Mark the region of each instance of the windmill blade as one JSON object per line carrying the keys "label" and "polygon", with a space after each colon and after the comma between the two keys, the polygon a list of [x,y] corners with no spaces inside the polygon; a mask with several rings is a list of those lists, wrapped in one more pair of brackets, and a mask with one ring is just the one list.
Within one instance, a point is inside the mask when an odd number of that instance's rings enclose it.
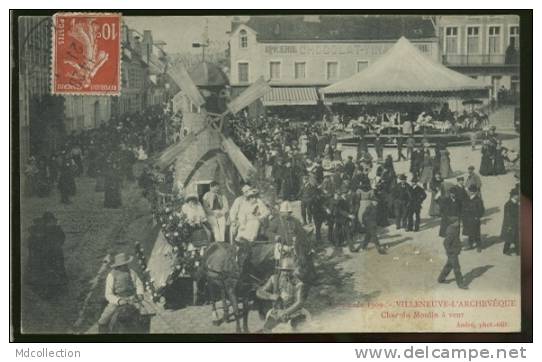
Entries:
{"label": "windmill blade", "polygon": [[228,155],[237,169],[242,179],[246,181],[250,180],[250,178],[256,171],[252,164],[243,153],[240,149],[231,139],[227,138],[220,134],[222,139],[222,146],[224,150]]}
{"label": "windmill blade", "polygon": [[271,88],[267,82],[261,77],[240,94],[240,95],[227,105],[228,110],[233,114],[235,114],[252,103],[266,94],[271,91]]}
{"label": "windmill blade", "polygon": [[205,102],[205,100],[192,80],[189,75],[185,67],[181,63],[177,63],[176,65],[170,68],[167,72],[168,74],[183,91],[188,97],[197,107],[201,107]]}

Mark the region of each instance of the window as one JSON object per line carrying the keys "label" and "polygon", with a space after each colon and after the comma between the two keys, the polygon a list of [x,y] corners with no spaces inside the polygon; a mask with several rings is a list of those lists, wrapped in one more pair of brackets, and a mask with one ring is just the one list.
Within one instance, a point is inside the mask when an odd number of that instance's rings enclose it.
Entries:
{"label": "window", "polygon": [[501,30],[500,26],[490,26],[488,29],[488,52],[491,54],[501,54],[500,43]]}
{"label": "window", "polygon": [[280,79],[280,69],[281,63],[277,61],[272,61],[268,64],[270,64],[269,72],[271,80],[272,79]]}
{"label": "window", "polygon": [[338,62],[334,61],[330,62],[327,62],[326,67],[326,78],[329,80],[336,79],[338,76]]}
{"label": "window", "polygon": [[479,54],[480,52],[480,32],[479,34],[480,28],[477,26],[468,26],[467,29],[467,54]]}
{"label": "window", "polygon": [[418,44],[416,45],[419,50],[424,53],[428,53],[432,52],[429,50],[431,49],[429,45],[430,44]]}
{"label": "window", "polygon": [[363,70],[368,67],[369,62],[367,61],[357,61],[357,71],[358,73],[362,71]]}
{"label": "window", "polygon": [[449,54],[457,54],[458,52],[458,28],[456,27],[447,27],[446,30],[445,37],[445,41],[446,53]]}
{"label": "window", "polygon": [[243,30],[240,31],[239,36],[239,40],[240,48],[247,48],[248,46],[248,36],[247,31],[243,29]]}
{"label": "window", "polygon": [[239,82],[248,82],[249,80],[249,64],[247,63],[238,63],[238,72]]}
{"label": "window", "polygon": [[306,63],[304,62],[295,62],[294,67],[294,75],[295,79],[305,79],[306,77]]}
{"label": "window", "polygon": [[509,29],[510,33],[509,34],[509,45],[513,46],[516,50],[519,49],[519,26],[511,26]]}

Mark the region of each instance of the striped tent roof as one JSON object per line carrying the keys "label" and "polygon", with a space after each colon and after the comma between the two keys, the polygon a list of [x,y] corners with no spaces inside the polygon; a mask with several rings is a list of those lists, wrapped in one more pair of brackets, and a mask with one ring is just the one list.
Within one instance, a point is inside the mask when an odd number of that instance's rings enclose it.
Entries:
{"label": "striped tent roof", "polygon": [[401,37],[393,47],[374,63],[359,73],[322,89],[321,92],[326,98],[348,94],[373,93],[400,92],[450,92],[480,90],[486,89],[486,85],[479,81],[452,70],[435,61],[422,53],[405,38]]}

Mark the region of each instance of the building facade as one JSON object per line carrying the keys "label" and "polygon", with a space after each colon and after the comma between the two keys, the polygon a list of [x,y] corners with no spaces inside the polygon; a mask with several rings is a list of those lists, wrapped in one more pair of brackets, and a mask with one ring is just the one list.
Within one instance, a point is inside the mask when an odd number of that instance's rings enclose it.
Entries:
{"label": "building facade", "polygon": [[[19,109],[21,160],[25,161],[30,155],[41,151],[36,149],[37,143],[31,140],[32,128],[39,128],[46,120],[41,119],[40,114],[37,110],[38,106],[54,102],[50,94],[51,60],[51,27],[52,21],[50,17],[19,17],[18,22],[19,58]],[[55,114],[55,118],[62,117],[62,114]]]}
{"label": "building facade", "polygon": [[106,123],[111,117],[111,111],[112,97],[108,96],[68,96],[65,97],[65,119],[66,131],[70,133],[74,131],[99,127],[102,123]]}
{"label": "building facade", "polygon": [[401,36],[405,36],[423,52],[435,60],[440,59],[434,25],[431,19],[418,16],[323,16],[254,16],[243,22],[233,20],[229,43],[230,63],[230,82],[234,96],[261,77],[269,81],[273,89],[263,100],[264,106],[313,105],[319,102],[318,89],[349,77],[366,68],[387,51]]}
{"label": "building facade", "polygon": [[478,16],[442,16],[436,17],[436,21],[439,40],[439,50],[443,64],[466,75],[483,80],[490,88],[490,97],[496,101],[499,97],[499,91],[505,90],[506,94],[513,99],[519,97],[519,38],[520,34],[519,17],[515,15],[499,15],[491,16],[482,15]]}

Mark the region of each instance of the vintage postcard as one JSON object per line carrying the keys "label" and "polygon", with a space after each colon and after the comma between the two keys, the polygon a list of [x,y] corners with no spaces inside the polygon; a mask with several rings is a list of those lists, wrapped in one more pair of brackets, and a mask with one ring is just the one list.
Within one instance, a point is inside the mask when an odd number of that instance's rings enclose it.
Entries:
{"label": "vintage postcard", "polygon": [[521,258],[525,246],[520,235],[520,123],[532,120],[520,117],[520,75],[530,70],[521,68],[520,15],[513,13],[459,15],[373,14],[216,15],[192,14],[135,16],[105,11],[92,13],[64,11],[45,15],[14,15],[16,87],[19,95],[14,130],[19,133],[20,185],[20,235],[15,235],[11,246],[20,252],[13,282],[20,289],[19,314],[15,323],[23,334],[229,334],[233,333],[520,332],[522,323]]}

